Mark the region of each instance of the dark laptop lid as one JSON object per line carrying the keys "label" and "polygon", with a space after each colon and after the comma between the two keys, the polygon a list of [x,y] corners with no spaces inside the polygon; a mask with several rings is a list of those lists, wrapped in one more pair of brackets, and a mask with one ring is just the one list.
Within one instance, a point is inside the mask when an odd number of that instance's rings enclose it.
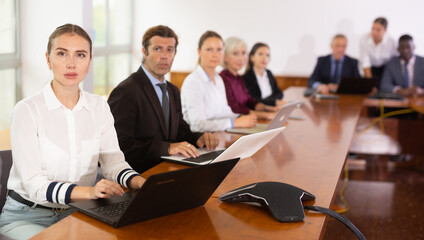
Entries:
{"label": "dark laptop lid", "polygon": [[[109,224],[115,227],[119,227],[138,222],[171,214],[204,205],[216,189],[240,159],[238,158],[201,166],[197,166],[169,172],[153,175],[148,178],[140,190],[131,192],[121,197],[116,197],[108,199],[82,201],[69,204],[77,208],[84,213]],[[125,212],[120,216],[113,219],[99,215],[94,211],[90,210],[95,206],[114,203],[120,200],[118,199],[128,200],[128,198],[132,198],[131,202]]]}
{"label": "dark laptop lid", "polygon": [[373,78],[350,77],[342,77],[339,86],[337,90],[337,93],[342,94],[366,94],[371,92],[373,88],[373,87],[377,87],[378,83],[378,80]]}

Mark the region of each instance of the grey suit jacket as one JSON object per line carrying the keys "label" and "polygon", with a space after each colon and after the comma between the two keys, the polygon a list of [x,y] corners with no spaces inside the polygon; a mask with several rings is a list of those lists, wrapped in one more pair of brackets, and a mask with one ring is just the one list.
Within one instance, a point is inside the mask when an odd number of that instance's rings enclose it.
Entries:
{"label": "grey suit jacket", "polygon": [[[393,92],[394,87],[399,86],[401,87],[404,79],[401,68],[400,57],[393,57],[386,65],[380,85],[380,90],[384,92]],[[423,88],[424,88],[424,57],[416,56],[414,68],[413,82],[413,86],[417,86]]]}

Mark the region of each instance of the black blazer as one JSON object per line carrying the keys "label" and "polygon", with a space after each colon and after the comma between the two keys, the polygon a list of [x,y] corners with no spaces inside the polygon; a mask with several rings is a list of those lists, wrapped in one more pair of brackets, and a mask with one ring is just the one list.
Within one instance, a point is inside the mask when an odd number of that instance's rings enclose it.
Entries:
{"label": "black blazer", "polygon": [[251,69],[245,73],[242,77],[247,88],[251,96],[257,100],[267,105],[271,105],[275,106],[276,102],[276,100],[280,99],[283,97],[283,93],[279,88],[273,75],[270,70],[266,70],[266,72],[268,76],[270,85],[271,85],[272,93],[271,95],[264,99],[261,98],[261,91],[257,82],[257,79],[255,73],[253,69]]}
{"label": "black blazer", "polygon": [[[400,57],[393,57],[386,65],[381,81],[380,86],[381,91],[386,92],[393,92],[394,87],[398,86],[402,87],[404,79],[402,72],[402,67],[400,61]],[[416,56],[414,67],[413,86],[418,86],[424,89],[424,57]]]}
{"label": "black blazer", "polygon": [[[310,89],[315,82],[320,82],[326,84],[332,83],[331,74],[331,54],[323,57],[319,57],[315,68],[308,82],[308,86]],[[345,54],[343,63],[341,77],[361,77],[358,69],[358,60],[357,60],[346,55]]]}
{"label": "black blazer", "polygon": [[140,173],[146,171],[160,162],[160,156],[168,155],[168,149],[171,142],[176,142],[187,141],[194,145],[202,133],[194,133],[190,131],[190,127],[183,119],[181,108],[180,96],[178,88],[169,82],[167,84],[167,89],[169,97],[170,109],[170,120],[169,133],[166,132],[165,122],[160,102],[153,86],[141,67],[134,73],[125,80],[120,83],[111,93],[108,102],[115,120],[115,126],[117,133],[120,147],[124,154],[126,160],[134,169]]}

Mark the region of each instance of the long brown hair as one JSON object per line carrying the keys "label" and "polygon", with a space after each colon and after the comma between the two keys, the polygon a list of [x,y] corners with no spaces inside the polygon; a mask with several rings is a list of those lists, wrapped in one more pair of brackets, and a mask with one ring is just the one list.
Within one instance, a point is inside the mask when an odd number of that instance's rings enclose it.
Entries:
{"label": "long brown hair", "polygon": [[251,61],[251,57],[255,54],[258,49],[262,47],[267,47],[269,50],[269,46],[267,44],[260,42],[259,42],[255,44],[254,45],[251,50],[248,57],[248,62],[246,70],[246,72],[250,71],[253,67],[253,62]]}

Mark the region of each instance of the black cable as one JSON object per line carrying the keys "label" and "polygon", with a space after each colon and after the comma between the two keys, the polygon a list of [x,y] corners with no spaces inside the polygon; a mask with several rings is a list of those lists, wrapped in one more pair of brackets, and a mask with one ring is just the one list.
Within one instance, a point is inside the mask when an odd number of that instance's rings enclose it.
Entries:
{"label": "black cable", "polygon": [[362,240],[366,240],[365,236],[361,233],[357,227],[349,220],[347,218],[336,212],[326,208],[314,206],[304,206],[304,209],[311,210],[323,213],[328,215],[336,219],[342,223],[346,226],[356,235],[358,239]]}

